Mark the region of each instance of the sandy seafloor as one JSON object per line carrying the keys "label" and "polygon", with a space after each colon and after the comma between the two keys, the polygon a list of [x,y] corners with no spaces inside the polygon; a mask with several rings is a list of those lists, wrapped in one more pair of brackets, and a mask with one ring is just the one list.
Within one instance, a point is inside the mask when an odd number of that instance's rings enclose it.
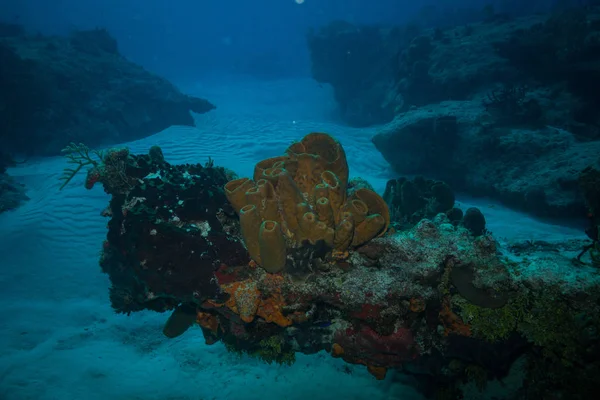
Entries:
{"label": "sandy seafloor", "polygon": [[[361,366],[345,367],[343,362],[324,353],[308,356],[299,354],[293,367],[268,365],[247,357],[240,358],[227,352],[221,344],[205,345],[200,329],[195,327],[176,339],[169,340],[162,336],[162,325],[169,315],[146,312],[128,316],[115,314],[109,305],[107,277],[100,272],[98,258],[107,220],[99,215],[109,200],[99,186],[88,192],[82,185],[84,173],[59,192],[59,178],[65,165],[64,158],[35,159],[8,172],[27,185],[31,200],[17,210],[0,214],[0,400],[60,400],[64,399],[165,400],[258,399],[262,400],[331,399],[421,399],[414,390],[401,384],[393,372],[384,382],[375,381]],[[146,153],[151,145],[159,145],[170,163],[206,162],[209,156],[219,165],[233,169],[241,176],[249,176],[256,161],[282,153],[291,142],[312,131],[327,132],[336,136],[346,149],[352,175],[366,178],[381,193],[387,179],[393,176],[386,162],[369,141],[378,128],[353,129],[336,122],[333,116],[334,105],[330,91],[308,79],[267,82],[211,79],[184,88],[186,92],[204,97],[215,103],[219,108],[197,118],[197,128],[173,127],[145,139],[125,144],[134,152]],[[501,240],[578,238],[583,236],[580,230],[540,221],[505,208],[488,200],[460,199],[463,207],[477,204],[485,214],[491,231]]]}

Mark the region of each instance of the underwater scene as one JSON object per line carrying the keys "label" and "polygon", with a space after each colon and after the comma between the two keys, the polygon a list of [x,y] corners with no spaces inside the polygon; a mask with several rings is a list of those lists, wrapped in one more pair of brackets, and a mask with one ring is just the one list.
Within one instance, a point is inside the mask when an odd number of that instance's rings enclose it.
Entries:
{"label": "underwater scene", "polygon": [[581,400],[598,398],[600,383],[600,0],[255,0],[96,0],[1,0],[0,6],[0,400],[459,400]]}

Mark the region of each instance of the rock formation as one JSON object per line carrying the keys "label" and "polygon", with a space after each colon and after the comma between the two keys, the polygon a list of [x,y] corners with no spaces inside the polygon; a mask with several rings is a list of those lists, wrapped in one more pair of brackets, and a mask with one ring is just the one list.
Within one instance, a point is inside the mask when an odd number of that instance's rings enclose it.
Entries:
{"label": "rock formation", "polygon": [[5,152],[33,155],[48,155],[57,154],[70,142],[84,142],[93,147],[138,139],[158,132],[172,125],[193,125],[194,121],[190,111],[204,114],[215,107],[206,100],[182,94],[174,85],[164,79],[152,74],[121,56],[118,51],[117,43],[105,30],[79,31],[66,38],[27,35],[19,29],[9,29],[3,25],[0,29],[0,84],[0,144]]}
{"label": "rock formation", "polygon": [[[391,369],[415,376],[414,383],[428,398],[459,398],[466,390],[475,390],[478,398],[486,398],[487,382],[520,373],[521,385],[503,387],[506,397],[539,399],[557,395],[575,399],[591,398],[600,386],[598,378],[600,371],[600,284],[593,257],[575,258],[585,243],[578,241],[559,243],[536,242],[512,243],[504,248],[486,231],[474,232],[452,221],[444,213],[422,219],[405,231],[386,230],[385,207],[374,192],[367,197],[342,191],[347,179],[346,156],[337,140],[318,132],[290,146],[285,156],[257,163],[253,180],[235,180],[227,170],[211,165],[170,165],[156,146],[146,155],[135,155],[124,149],[116,149],[84,159],[73,152],[72,158],[90,166],[86,187],[100,184],[112,197],[105,214],[110,220],[99,264],[111,280],[110,301],[116,312],[129,313],[147,309],[171,313],[162,332],[169,337],[177,337],[193,326],[199,326],[207,343],[223,342],[229,351],[246,353],[270,363],[293,364],[297,352],[311,354],[322,350],[349,363],[364,365],[375,378],[383,379]],[[454,204],[446,186],[426,181],[413,198],[436,198],[441,210]],[[368,217],[385,222],[372,231],[367,240],[354,241]],[[582,183],[597,178],[582,176]]]}
{"label": "rock formation", "polygon": [[493,197],[539,216],[568,218],[585,216],[585,205],[577,184],[577,178],[581,170],[596,160],[600,146],[600,122],[597,111],[600,107],[600,11],[599,7],[585,6],[551,14],[517,18],[486,18],[481,23],[421,31],[413,26],[391,28],[358,26],[342,23],[334,23],[309,36],[314,79],[332,85],[342,116],[348,124],[360,126],[387,123],[372,140],[398,175],[420,175],[448,182],[459,192]]}

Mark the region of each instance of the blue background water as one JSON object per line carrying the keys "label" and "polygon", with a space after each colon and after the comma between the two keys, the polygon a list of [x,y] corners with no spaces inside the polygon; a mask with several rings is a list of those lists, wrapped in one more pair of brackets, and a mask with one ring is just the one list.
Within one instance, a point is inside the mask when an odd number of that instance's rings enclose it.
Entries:
{"label": "blue background water", "polygon": [[480,19],[482,15],[474,11],[466,12],[470,7],[476,10],[493,2],[497,11],[509,11],[515,15],[549,8],[554,0],[533,0],[526,2],[514,0],[448,0],[426,1],[394,0],[307,0],[301,5],[292,0],[212,0],[97,0],[93,1],[73,0],[1,0],[0,13],[8,20],[12,19],[42,33],[65,34],[74,29],[106,28],[117,38],[121,52],[132,60],[155,72],[177,81],[193,80],[209,72],[247,73],[267,78],[282,76],[308,76],[309,62],[305,38],[308,29],[322,26],[332,21],[341,20],[356,23],[402,24],[408,21],[415,21],[425,25],[445,25]]}
{"label": "blue background water", "polygon": [[[108,301],[108,281],[97,265],[99,251],[106,232],[104,218],[98,216],[109,200],[102,190],[86,191],[79,176],[66,190],[58,192],[64,160],[59,157],[35,160],[9,171],[28,186],[31,200],[17,211],[0,215],[0,345],[0,400],[131,399],[309,399],[419,399],[417,394],[392,373],[385,382],[376,382],[362,367],[348,366],[328,355],[298,356],[298,362],[291,367],[265,365],[253,359],[233,357],[220,345],[206,346],[199,329],[192,329],[176,340],[166,340],[160,330],[167,316],[145,312],[128,317],[113,313]],[[123,55],[178,83],[184,92],[208,98],[219,106],[215,111],[198,117],[198,128],[174,127],[148,138],[127,145],[135,152],[146,152],[151,145],[159,144],[170,162],[205,162],[210,155],[216,163],[233,169],[241,175],[249,175],[255,162],[269,155],[281,153],[290,142],[313,130],[326,131],[340,138],[349,156],[352,175],[368,179],[380,192],[391,173],[385,161],[369,142],[376,128],[350,129],[332,122],[329,115],[334,106],[330,91],[317,85],[309,77],[309,61],[305,40],[306,30],[337,19],[359,22],[401,23],[414,18],[439,22],[445,8],[465,7],[469,2],[436,1],[437,9],[423,9],[424,2],[385,0],[307,0],[301,6],[289,0],[234,1],[148,0],[61,1],[23,0],[0,4],[0,13],[6,20],[24,23],[30,30],[62,35],[73,29],[106,27],[118,40]],[[462,197],[463,205],[475,204],[484,209],[491,230],[500,238],[532,239],[582,236],[581,231],[543,223],[486,201],[476,203]],[[547,7],[549,2],[531,3],[528,7]]]}

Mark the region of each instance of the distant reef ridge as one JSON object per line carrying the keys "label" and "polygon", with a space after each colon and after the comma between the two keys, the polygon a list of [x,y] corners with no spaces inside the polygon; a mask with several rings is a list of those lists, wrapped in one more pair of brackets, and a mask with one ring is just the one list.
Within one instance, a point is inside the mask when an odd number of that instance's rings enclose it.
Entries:
{"label": "distant reef ridge", "polygon": [[0,145],[4,151],[28,155],[51,155],[59,153],[69,142],[84,142],[93,147],[135,140],[151,135],[173,125],[195,126],[191,112],[202,114],[216,108],[213,104],[204,99],[183,94],[169,81],[147,71],[142,67],[129,61],[119,53],[117,41],[104,29],[98,29],[72,32],[69,37],[55,37],[27,34],[18,25],[0,24],[0,132]]}
{"label": "distant reef ridge", "polygon": [[582,170],[598,161],[600,151],[600,7],[581,7],[553,13],[519,18],[488,18],[479,23],[448,28],[424,29],[409,25],[396,27],[360,26],[344,22],[335,22],[309,34],[308,43],[311,55],[313,77],[318,81],[332,85],[341,120],[351,126],[381,125],[372,141],[398,176],[422,175],[428,178],[448,182],[459,193],[493,198],[537,216],[556,218],[583,218],[588,211],[578,184]]}
{"label": "distant reef ridge", "polygon": [[544,123],[570,131],[580,141],[600,140],[600,120],[597,111],[600,104],[600,7],[580,7],[550,14],[516,18],[507,17],[487,18],[478,23],[460,25],[449,28],[423,29],[413,24],[393,26],[359,25],[337,21],[309,33],[307,38],[314,80],[332,85],[341,120],[352,126],[369,126],[391,122],[398,115],[416,108],[447,101],[472,101],[486,104],[497,121],[525,124]]}

